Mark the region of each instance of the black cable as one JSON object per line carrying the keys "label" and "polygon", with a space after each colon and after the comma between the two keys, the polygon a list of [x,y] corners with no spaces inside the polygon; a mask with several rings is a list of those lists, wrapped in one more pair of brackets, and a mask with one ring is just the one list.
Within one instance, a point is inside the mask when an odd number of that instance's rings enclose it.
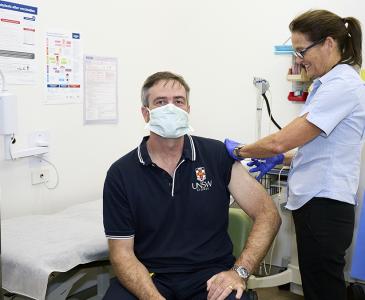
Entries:
{"label": "black cable", "polygon": [[282,128],[275,120],[272,115],[271,112],[271,111],[268,99],[267,98],[265,93],[263,93],[262,96],[265,100],[266,105],[267,109],[269,115],[271,120],[278,129],[281,130]]}

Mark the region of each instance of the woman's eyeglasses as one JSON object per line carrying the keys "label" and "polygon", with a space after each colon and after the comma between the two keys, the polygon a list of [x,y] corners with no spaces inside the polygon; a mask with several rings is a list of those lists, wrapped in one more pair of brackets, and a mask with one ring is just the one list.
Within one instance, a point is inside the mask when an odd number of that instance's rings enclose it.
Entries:
{"label": "woman's eyeglasses", "polygon": [[304,56],[307,51],[313,47],[319,44],[325,40],[325,38],[324,38],[320,39],[320,40],[313,43],[307,47],[303,49],[298,51],[294,51],[294,55],[299,58],[302,59],[304,59]]}

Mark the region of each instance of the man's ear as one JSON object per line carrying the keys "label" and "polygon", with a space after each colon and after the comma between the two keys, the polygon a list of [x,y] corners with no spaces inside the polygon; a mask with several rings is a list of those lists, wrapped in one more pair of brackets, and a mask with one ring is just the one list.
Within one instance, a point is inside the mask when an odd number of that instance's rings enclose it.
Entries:
{"label": "man's ear", "polygon": [[143,106],[142,105],[141,110],[142,114],[144,119],[146,123],[148,123],[150,118],[149,113],[149,111],[147,107]]}

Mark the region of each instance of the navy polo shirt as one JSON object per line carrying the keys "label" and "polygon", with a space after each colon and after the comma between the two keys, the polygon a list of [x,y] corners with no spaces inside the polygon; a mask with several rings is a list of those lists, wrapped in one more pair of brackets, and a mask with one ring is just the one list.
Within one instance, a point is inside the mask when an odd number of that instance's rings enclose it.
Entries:
{"label": "navy polo shirt", "polygon": [[152,162],[147,150],[146,143],[149,137],[145,137],[138,147],[115,162],[108,170],[104,186],[103,201],[104,229],[108,239],[125,239],[134,238],[134,251],[136,256],[146,267],[151,272],[167,273],[172,272],[190,272],[195,270],[218,265],[229,268],[233,265],[232,244],[227,231],[228,225],[229,193],[228,186],[230,179],[233,160],[228,154],[223,143],[216,140],[193,136],[185,135],[182,157],[172,176]]}

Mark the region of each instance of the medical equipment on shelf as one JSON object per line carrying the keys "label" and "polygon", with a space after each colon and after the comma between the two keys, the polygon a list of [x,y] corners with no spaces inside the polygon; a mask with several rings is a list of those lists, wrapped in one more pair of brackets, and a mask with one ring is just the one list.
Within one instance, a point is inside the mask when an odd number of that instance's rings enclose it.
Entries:
{"label": "medical equipment on shelf", "polygon": [[3,287],[7,292],[41,300],[63,300],[93,286],[97,286],[97,295],[93,299],[101,299],[109,286],[110,274],[110,264],[108,260],[108,250],[107,241],[104,234],[102,218],[102,199],[74,205],[54,214],[30,215],[8,219],[1,221],[3,245],[2,252]]}
{"label": "medical equipment on shelf", "polygon": [[17,100],[15,95],[7,91],[5,87],[5,79],[3,74],[0,69],[0,76],[2,80],[2,88],[0,92],[0,135],[4,135],[4,139],[5,159],[9,159],[13,160],[19,158],[41,155],[48,153],[48,144],[45,144],[44,141],[36,141],[36,145],[34,147],[30,147],[14,151],[12,151],[12,145],[16,143],[15,134],[17,131]]}

